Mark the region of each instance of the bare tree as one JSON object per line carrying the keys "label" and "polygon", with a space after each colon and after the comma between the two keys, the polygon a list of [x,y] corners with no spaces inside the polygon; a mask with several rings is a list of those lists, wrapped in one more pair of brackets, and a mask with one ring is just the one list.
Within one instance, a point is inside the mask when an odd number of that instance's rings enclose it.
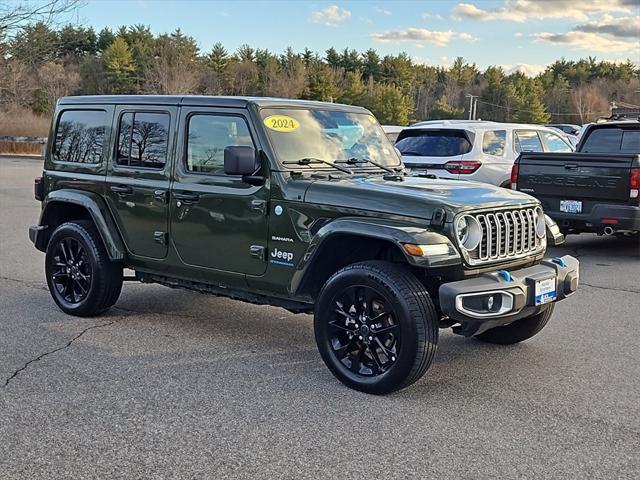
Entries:
{"label": "bare tree", "polygon": [[0,39],[11,37],[21,28],[27,24],[38,22],[42,22],[48,25],[54,24],[61,16],[73,12],[86,3],[82,0],[48,0],[32,1],[24,0],[13,3],[5,4],[4,2],[0,3]]}

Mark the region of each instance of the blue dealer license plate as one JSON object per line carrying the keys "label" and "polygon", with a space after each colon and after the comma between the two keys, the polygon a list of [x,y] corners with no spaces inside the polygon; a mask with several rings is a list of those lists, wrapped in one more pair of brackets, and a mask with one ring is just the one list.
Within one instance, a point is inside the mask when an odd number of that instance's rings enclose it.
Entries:
{"label": "blue dealer license plate", "polygon": [[557,295],[556,292],[556,281],[555,277],[550,279],[539,280],[535,282],[535,305],[539,305],[554,301]]}

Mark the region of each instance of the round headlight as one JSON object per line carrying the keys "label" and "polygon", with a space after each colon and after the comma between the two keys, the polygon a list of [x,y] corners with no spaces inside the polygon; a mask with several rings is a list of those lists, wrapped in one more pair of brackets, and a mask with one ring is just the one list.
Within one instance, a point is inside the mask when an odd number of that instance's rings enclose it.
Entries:
{"label": "round headlight", "polygon": [[466,240],[467,240],[469,231],[468,230],[468,225],[467,221],[466,216],[462,216],[457,220],[456,225],[456,233],[458,240],[463,246]]}
{"label": "round headlight", "polygon": [[538,238],[544,238],[546,231],[546,225],[544,213],[540,207],[536,207],[534,215],[535,224],[535,228],[536,234]]}
{"label": "round headlight", "polygon": [[474,216],[465,215],[457,219],[455,226],[455,231],[459,244],[467,250],[472,251],[477,248],[482,238],[482,230],[478,221]]}

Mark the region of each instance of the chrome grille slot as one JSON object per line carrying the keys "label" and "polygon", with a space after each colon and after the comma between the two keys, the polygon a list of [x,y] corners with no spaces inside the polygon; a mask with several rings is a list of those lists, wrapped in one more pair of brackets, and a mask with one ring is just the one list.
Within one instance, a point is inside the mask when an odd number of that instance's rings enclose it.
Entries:
{"label": "chrome grille slot", "polygon": [[474,265],[484,263],[521,257],[540,251],[544,248],[544,242],[537,237],[535,231],[535,208],[525,208],[501,211],[493,213],[485,213],[471,214],[477,219],[482,231],[482,238],[477,249],[468,253],[470,263]]}

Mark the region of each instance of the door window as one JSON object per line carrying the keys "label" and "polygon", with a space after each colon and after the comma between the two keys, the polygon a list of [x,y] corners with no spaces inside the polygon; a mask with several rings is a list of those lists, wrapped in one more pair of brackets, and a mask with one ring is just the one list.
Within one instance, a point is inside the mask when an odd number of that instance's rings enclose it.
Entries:
{"label": "door window", "polygon": [[494,131],[488,131],[484,132],[483,139],[483,153],[484,153],[496,156],[503,156],[506,140],[506,130],[498,130]]}
{"label": "door window", "polygon": [[545,131],[540,131],[540,133],[544,139],[546,146],[546,151],[550,152],[561,153],[569,153],[574,150],[559,136],[553,133]]}
{"label": "door window", "polygon": [[170,117],[167,113],[131,112],[127,112],[121,115],[118,136],[116,163],[121,166],[162,169],[166,163],[168,144]]}
{"label": "door window", "polygon": [[241,116],[228,116],[204,114],[196,114],[189,117],[188,124],[186,171],[216,175],[224,175],[224,148],[231,146],[250,146],[255,148],[246,122]]}
{"label": "door window", "polygon": [[536,131],[532,130],[522,130],[515,132],[515,149],[517,153],[526,152],[543,152],[543,147],[540,139]]}
{"label": "door window", "polygon": [[108,119],[106,111],[100,110],[65,110],[60,116],[57,126],[52,154],[54,161],[90,164],[100,164],[106,127]]}

